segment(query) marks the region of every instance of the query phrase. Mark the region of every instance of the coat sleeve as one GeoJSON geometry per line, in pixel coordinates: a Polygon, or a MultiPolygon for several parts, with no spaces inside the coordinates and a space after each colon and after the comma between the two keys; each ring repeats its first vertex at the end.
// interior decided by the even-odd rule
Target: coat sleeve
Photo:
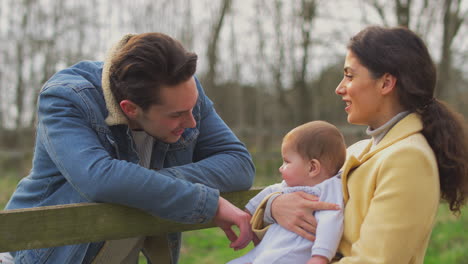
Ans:
{"type": "MultiPolygon", "coordinates": [[[[351,255],[341,259],[338,263],[343,264],[411,263],[411,259],[415,251],[427,246],[426,242],[430,236],[439,202],[439,183],[436,163],[431,151],[426,148],[421,148],[411,142],[407,146],[396,148],[388,154],[380,156],[373,169],[377,174],[374,193],[367,211],[364,217],[359,233],[359,239],[351,245],[351,255]]],[[[349,199],[353,199],[352,193],[349,199]]]]}
{"type": "Polygon", "coordinates": [[[281,184],[277,183],[279,184],[274,184],[269,186],[265,188],[255,196],[247,203],[245,207],[249,211],[251,215],[253,215],[255,211],[261,203],[265,197],[269,195],[274,192],[277,192],[281,190],[281,184]]]}

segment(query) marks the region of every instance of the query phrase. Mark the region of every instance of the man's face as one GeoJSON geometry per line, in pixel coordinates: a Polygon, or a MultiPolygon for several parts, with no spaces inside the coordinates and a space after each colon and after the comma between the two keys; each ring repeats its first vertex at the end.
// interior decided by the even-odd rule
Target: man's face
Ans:
{"type": "Polygon", "coordinates": [[[198,92],[196,87],[196,83],[193,77],[188,80],[175,86],[162,87],[159,93],[161,104],[153,104],[145,111],[138,107],[134,118],[130,118],[130,127],[133,129],[141,129],[153,137],[166,143],[174,143],[178,141],[186,128],[192,128],[196,126],[196,122],[192,114],[193,108],[195,107],[198,97],[198,92]]]}

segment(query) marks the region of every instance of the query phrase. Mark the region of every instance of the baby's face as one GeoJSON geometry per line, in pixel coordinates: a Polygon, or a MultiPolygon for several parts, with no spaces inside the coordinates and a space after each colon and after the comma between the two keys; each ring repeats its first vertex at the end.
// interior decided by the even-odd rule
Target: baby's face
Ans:
{"type": "Polygon", "coordinates": [[[282,145],[281,151],[283,159],[283,163],[279,170],[283,178],[289,187],[298,186],[302,186],[306,185],[307,176],[310,169],[310,165],[309,161],[301,156],[295,151],[290,142],[286,141],[282,145]]]}

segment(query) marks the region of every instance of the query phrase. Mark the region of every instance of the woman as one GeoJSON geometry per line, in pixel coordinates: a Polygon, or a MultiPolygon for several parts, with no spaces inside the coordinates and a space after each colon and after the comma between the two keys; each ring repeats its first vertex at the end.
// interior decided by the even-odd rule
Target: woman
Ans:
{"type": "MultiPolygon", "coordinates": [[[[425,44],[417,35],[405,28],[385,28],[372,26],[363,30],[350,40],[344,67],[344,77],[336,89],[336,93],[344,100],[349,123],[368,126],[367,133],[373,138],[359,142],[348,148],[348,157],[342,171],[345,202],[345,220],[344,233],[338,251],[340,256],[337,264],[393,263],[423,263],[425,252],[428,245],[440,199],[446,200],[453,213],[459,213],[467,198],[468,157],[467,128],[462,116],[452,111],[443,103],[433,97],[436,80],[436,70],[425,44]]],[[[309,195],[296,193],[281,195],[270,201],[272,216],[282,226],[309,239],[316,226],[310,212],[321,209],[309,195]]]]}

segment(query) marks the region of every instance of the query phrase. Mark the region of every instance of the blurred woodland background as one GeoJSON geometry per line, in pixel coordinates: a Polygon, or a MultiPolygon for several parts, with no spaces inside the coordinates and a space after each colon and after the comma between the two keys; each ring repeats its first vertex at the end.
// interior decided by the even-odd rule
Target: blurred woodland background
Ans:
{"type": "Polygon", "coordinates": [[[468,5],[467,0],[364,0],[360,1],[280,0],[207,1],[178,0],[170,1],[157,0],[111,1],[85,0],[81,1],[25,0],[0,0],[0,154],[3,168],[11,166],[24,168],[20,175],[27,174],[34,136],[36,99],[43,83],[56,71],[82,60],[103,60],[107,49],[124,34],[157,31],[166,33],[180,40],[186,47],[199,55],[199,66],[197,74],[220,115],[254,153],[269,153],[277,150],[282,135],[295,125],[314,119],[326,120],[340,126],[347,136],[349,145],[363,136],[364,127],[347,125],[343,102],[333,91],[342,77],[343,63],[348,39],[366,25],[374,24],[392,26],[400,25],[408,27],[420,34],[429,46],[439,70],[437,97],[448,102],[467,117],[468,111],[468,65],[468,5]]]}
{"type": "Polygon", "coordinates": [[[0,0],[0,159],[2,168],[20,169],[17,176],[22,177],[28,173],[35,132],[35,115],[36,99],[43,83],[57,71],[81,60],[103,60],[107,49],[124,34],[157,31],[166,33],[180,40],[186,47],[199,55],[198,76],[220,115],[246,144],[258,161],[276,157],[282,135],[296,125],[314,119],[326,120],[339,126],[346,135],[349,144],[363,137],[364,127],[347,125],[344,105],[334,91],[342,76],[343,63],[348,39],[367,25],[406,26],[419,33],[428,45],[439,70],[437,97],[446,101],[467,117],[468,111],[468,65],[468,0],[367,0],[355,1],[337,0],[333,1],[317,0],[245,0],[241,1],[227,0],[210,1],[206,0],[136,0],[132,1],[118,0],[108,1],[86,0],[79,1],[31,0],[0,0]]]}
{"type": "MultiPolygon", "coordinates": [[[[125,33],[162,32],[179,39],[187,49],[196,52],[199,56],[197,75],[221,116],[251,151],[257,168],[256,187],[280,181],[278,168],[281,163],[279,148],[282,136],[294,126],[311,120],[320,119],[334,123],[344,132],[348,145],[365,137],[365,127],[347,125],[343,101],[333,93],[343,74],[343,63],[349,38],[368,25],[405,26],[419,33],[428,45],[439,72],[436,97],[446,101],[467,118],[468,110],[468,0],[236,0],[99,0],[0,0],[0,169],[0,207],[4,206],[20,178],[26,176],[30,170],[35,133],[36,99],[43,83],[57,71],[81,60],[103,60],[107,49],[125,33]]],[[[460,218],[456,218],[441,204],[436,227],[433,232],[425,263],[468,263],[468,214],[468,209],[464,209],[460,218]]],[[[236,252],[228,248],[228,241],[218,228],[185,233],[180,263],[222,263],[246,253],[248,249],[236,252]]]]}

